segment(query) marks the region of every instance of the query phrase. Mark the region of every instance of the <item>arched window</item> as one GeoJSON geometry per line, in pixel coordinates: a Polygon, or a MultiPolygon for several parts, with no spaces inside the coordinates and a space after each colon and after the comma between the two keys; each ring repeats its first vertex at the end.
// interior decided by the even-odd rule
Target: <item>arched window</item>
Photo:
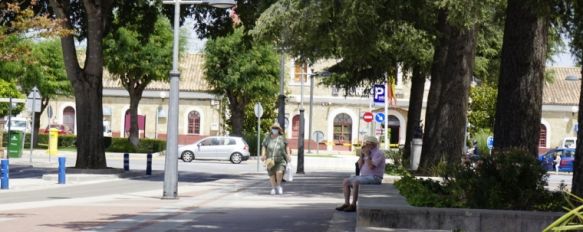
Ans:
{"type": "Polygon", "coordinates": [[[68,130],[72,133],[76,132],[75,131],[75,119],[76,117],[74,108],[70,106],[67,106],[63,111],[63,125],[67,127],[68,130]]]}
{"type": "Polygon", "coordinates": [[[295,115],[292,119],[292,138],[297,138],[299,135],[300,121],[300,117],[299,115],[295,115]]]}
{"type": "Polygon", "coordinates": [[[539,147],[547,147],[547,129],[545,125],[543,124],[540,125],[539,142],[539,147]]]}
{"type": "Polygon", "coordinates": [[[342,113],[337,115],[334,119],[334,128],[333,132],[334,132],[333,138],[335,143],[338,144],[351,143],[352,137],[351,139],[352,131],[352,121],[351,117],[347,114],[346,113],[342,113]]]}
{"type": "Polygon", "coordinates": [[[200,116],[199,112],[195,111],[191,111],[188,115],[188,134],[200,134],[200,116]]]}

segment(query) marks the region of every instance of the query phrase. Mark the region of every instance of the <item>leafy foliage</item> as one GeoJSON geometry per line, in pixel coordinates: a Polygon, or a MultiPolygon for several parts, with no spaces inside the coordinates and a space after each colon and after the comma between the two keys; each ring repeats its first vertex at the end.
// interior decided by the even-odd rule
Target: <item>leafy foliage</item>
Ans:
{"type": "MultiPolygon", "coordinates": [[[[261,102],[266,112],[273,111],[278,90],[278,78],[279,64],[276,53],[272,46],[256,43],[252,45],[245,44],[243,28],[239,28],[232,34],[226,37],[220,37],[208,41],[205,50],[205,62],[204,66],[205,74],[205,78],[215,94],[224,96],[230,111],[231,116],[229,120],[233,129],[232,133],[236,135],[242,135],[243,131],[243,123],[248,117],[249,112],[253,109],[254,102],[261,102]]],[[[245,122],[247,130],[253,131],[252,127],[256,126],[255,120],[245,122]]]]}
{"type": "MultiPolygon", "coordinates": [[[[103,43],[104,51],[104,62],[110,73],[120,81],[122,86],[128,91],[130,98],[130,106],[131,122],[129,139],[136,147],[139,141],[137,122],[137,108],[143,92],[148,85],[153,81],[162,81],[167,80],[167,76],[172,64],[172,46],[173,36],[169,21],[165,18],[159,17],[153,27],[152,31],[140,24],[130,24],[126,23],[125,26],[118,27],[105,38],[103,43]]],[[[116,15],[120,21],[126,18],[120,15],[116,15]]],[[[147,17],[149,12],[147,10],[142,17],[147,17]]]]}
{"type": "MultiPolygon", "coordinates": [[[[18,90],[15,84],[4,80],[0,79],[0,97],[7,98],[24,98],[25,96],[21,93],[18,90]]],[[[7,116],[9,113],[9,103],[2,102],[1,104],[0,102],[0,116],[7,116]]],[[[23,109],[24,108],[23,104],[21,104],[13,103],[12,112],[12,116],[18,115],[23,109]]]]}
{"type": "Polygon", "coordinates": [[[459,207],[493,209],[558,211],[566,203],[560,193],[550,192],[544,188],[547,180],[547,174],[536,158],[521,150],[512,149],[488,155],[484,155],[475,163],[468,162],[448,171],[453,178],[445,178],[443,182],[428,180],[420,180],[410,177],[405,177],[395,184],[412,205],[419,206],[446,207],[459,207]]]}
{"type": "Polygon", "coordinates": [[[35,9],[39,5],[37,1],[3,1],[0,5],[0,61],[8,61],[25,60],[31,57],[31,48],[27,46],[31,44],[21,42],[33,38],[46,38],[63,36],[71,34],[71,30],[66,29],[61,26],[62,20],[52,18],[47,14],[35,14],[35,9]]]}
{"type": "Polygon", "coordinates": [[[470,129],[470,133],[474,133],[481,129],[485,129],[492,130],[494,124],[496,100],[497,96],[497,90],[493,85],[484,84],[471,88],[470,93],[471,102],[469,106],[470,110],[468,117],[469,122],[471,126],[470,129]]]}

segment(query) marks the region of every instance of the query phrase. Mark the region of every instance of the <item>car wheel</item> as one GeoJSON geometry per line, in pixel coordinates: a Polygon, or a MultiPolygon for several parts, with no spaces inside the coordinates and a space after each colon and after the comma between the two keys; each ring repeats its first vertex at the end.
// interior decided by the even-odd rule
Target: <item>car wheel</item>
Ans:
{"type": "Polygon", "coordinates": [[[182,153],[181,158],[184,162],[191,162],[193,161],[195,157],[193,152],[191,151],[186,151],[182,153]]]}
{"type": "Polygon", "coordinates": [[[242,162],[242,154],[238,153],[233,153],[230,158],[230,161],[234,164],[238,164],[242,162]]]}

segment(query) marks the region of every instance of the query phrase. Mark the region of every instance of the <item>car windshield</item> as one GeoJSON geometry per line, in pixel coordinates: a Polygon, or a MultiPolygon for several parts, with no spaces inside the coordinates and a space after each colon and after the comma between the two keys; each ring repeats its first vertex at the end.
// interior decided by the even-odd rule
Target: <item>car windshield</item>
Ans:
{"type": "Polygon", "coordinates": [[[26,121],[11,121],[12,127],[17,127],[22,128],[26,127],[26,121]]]}

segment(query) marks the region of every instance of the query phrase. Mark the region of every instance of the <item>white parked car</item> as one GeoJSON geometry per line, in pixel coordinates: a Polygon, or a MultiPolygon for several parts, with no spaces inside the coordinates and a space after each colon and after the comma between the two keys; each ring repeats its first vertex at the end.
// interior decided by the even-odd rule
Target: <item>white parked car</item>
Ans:
{"type": "MultiPolygon", "coordinates": [[[[15,131],[20,131],[25,132],[30,131],[30,126],[27,119],[26,118],[12,117],[10,120],[10,130],[15,131]]],[[[5,121],[4,130],[7,131],[8,131],[9,128],[8,123],[8,118],[6,117],[5,121]]]]}
{"type": "Polygon", "coordinates": [[[186,145],[178,148],[179,158],[186,162],[191,162],[195,159],[205,159],[224,160],[228,160],[235,164],[239,164],[243,161],[248,160],[250,155],[249,151],[249,147],[242,137],[221,136],[211,136],[200,140],[192,144],[186,145]]]}

